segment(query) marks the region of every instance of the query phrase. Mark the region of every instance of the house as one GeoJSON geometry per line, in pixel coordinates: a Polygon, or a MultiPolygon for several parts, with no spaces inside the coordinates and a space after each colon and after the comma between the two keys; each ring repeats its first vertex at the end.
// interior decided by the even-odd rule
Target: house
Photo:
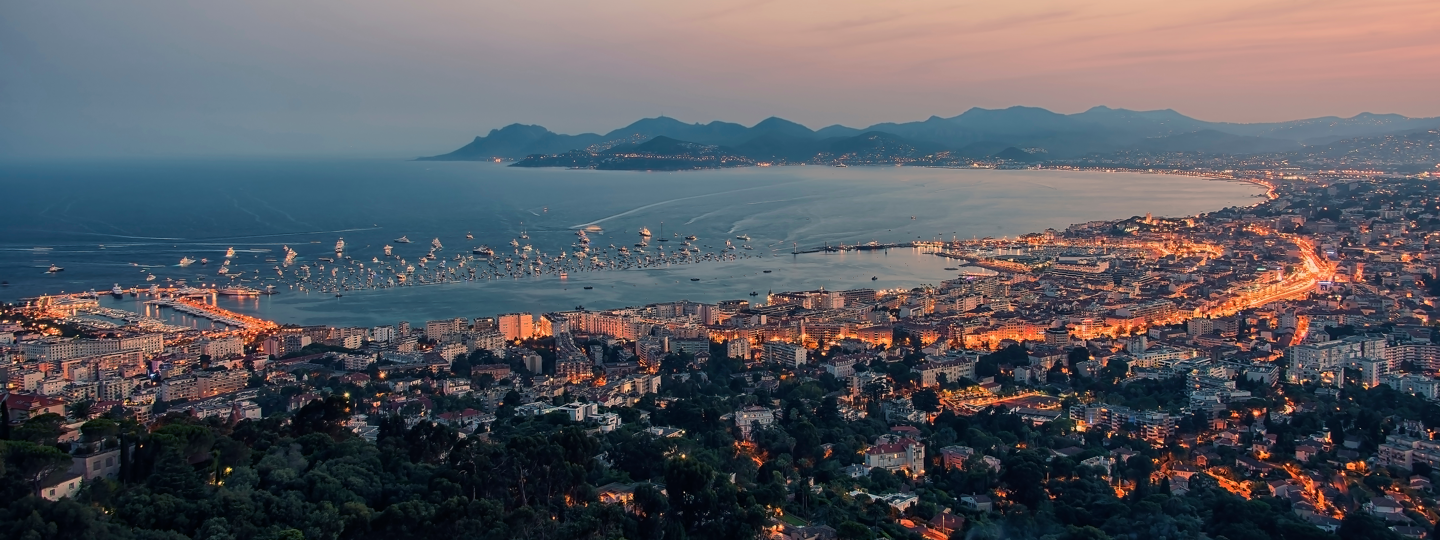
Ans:
{"type": "Polygon", "coordinates": [[[11,422],[18,423],[40,415],[52,413],[64,416],[66,403],[64,399],[25,393],[7,393],[0,396],[0,402],[5,403],[9,410],[11,422]]]}
{"type": "Polygon", "coordinates": [[[877,439],[876,444],[865,451],[865,463],[867,467],[885,469],[892,472],[906,471],[912,476],[918,477],[924,474],[925,449],[923,444],[909,438],[895,435],[884,435],[877,439]]]}
{"type": "Polygon", "coordinates": [[[776,420],[774,410],[756,406],[749,406],[735,411],[734,416],[735,423],[743,439],[750,440],[754,432],[774,424],[776,420]]]}
{"type": "Polygon", "coordinates": [[[120,460],[120,448],[109,449],[88,453],[76,454],[72,456],[72,465],[69,472],[80,475],[85,481],[101,477],[111,479],[117,478],[121,467],[120,460]]]}
{"type": "Polygon", "coordinates": [[[975,454],[972,448],[964,446],[952,445],[940,449],[943,467],[947,469],[955,468],[964,469],[965,461],[975,454]]]}
{"type": "Polygon", "coordinates": [[[1295,459],[1301,462],[1306,462],[1318,455],[1322,449],[1306,444],[1302,445],[1297,445],[1295,452],[1295,459]]]}
{"type": "Polygon", "coordinates": [[[988,512],[993,511],[994,507],[993,502],[987,495],[979,494],[965,495],[961,496],[960,501],[968,507],[975,510],[983,512],[988,512]]]}
{"type": "Polygon", "coordinates": [[[1367,503],[1364,506],[1366,510],[1375,515],[1384,518],[1389,519],[1393,516],[1403,515],[1403,506],[1398,502],[1388,497],[1374,497],[1367,503]]]}
{"type": "Polygon", "coordinates": [[[83,481],[82,475],[72,472],[60,472],[52,475],[40,484],[40,493],[41,497],[51,501],[57,501],[62,498],[74,496],[80,489],[83,481]]]}

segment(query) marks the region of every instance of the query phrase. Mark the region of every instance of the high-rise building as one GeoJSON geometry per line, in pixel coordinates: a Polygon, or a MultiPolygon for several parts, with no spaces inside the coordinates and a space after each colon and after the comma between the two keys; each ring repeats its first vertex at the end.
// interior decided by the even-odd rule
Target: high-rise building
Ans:
{"type": "Polygon", "coordinates": [[[528,313],[509,313],[498,316],[498,323],[500,332],[507,340],[526,339],[531,338],[534,332],[533,328],[534,324],[532,316],[528,313]]]}

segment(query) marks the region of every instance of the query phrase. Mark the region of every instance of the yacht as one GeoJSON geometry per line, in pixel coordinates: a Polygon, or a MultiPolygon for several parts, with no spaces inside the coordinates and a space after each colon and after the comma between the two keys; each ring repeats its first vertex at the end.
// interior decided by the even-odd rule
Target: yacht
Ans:
{"type": "Polygon", "coordinates": [[[643,237],[648,238],[652,236],[651,231],[645,227],[641,227],[639,231],[639,235],[643,237]]]}
{"type": "Polygon", "coordinates": [[[146,281],[153,281],[157,278],[152,274],[147,274],[146,281]]]}
{"type": "Polygon", "coordinates": [[[53,264],[47,269],[47,273],[57,273],[65,270],[64,268],[53,264]]]}
{"type": "Polygon", "coordinates": [[[203,265],[208,265],[208,258],[202,258],[199,262],[203,265]]]}
{"type": "Polygon", "coordinates": [[[345,243],[342,237],[336,241],[335,250],[336,254],[343,252],[345,247],[345,243]]]}
{"type": "Polygon", "coordinates": [[[467,240],[473,239],[474,238],[472,233],[468,232],[467,232],[465,236],[467,240]]]}
{"type": "Polygon", "coordinates": [[[386,244],[383,248],[385,256],[389,257],[392,256],[392,246],[386,244]]]}
{"type": "Polygon", "coordinates": [[[179,262],[180,267],[185,267],[197,261],[187,256],[182,258],[179,262]]]}
{"type": "Polygon", "coordinates": [[[235,255],[235,251],[233,247],[229,247],[226,252],[225,255],[226,258],[233,258],[235,255]]]}
{"type": "Polygon", "coordinates": [[[751,239],[752,238],[747,235],[749,234],[744,234],[736,236],[736,239],[739,239],[745,241],[750,241],[751,239]]]}
{"type": "Polygon", "coordinates": [[[218,288],[216,292],[221,295],[232,296],[259,296],[261,291],[248,287],[239,286],[235,287],[218,288]]]}
{"type": "Polygon", "coordinates": [[[694,235],[689,235],[685,237],[685,240],[688,241],[692,242],[697,240],[698,238],[694,235]]]}
{"type": "Polygon", "coordinates": [[[399,243],[406,244],[411,243],[407,236],[402,236],[394,240],[395,243],[399,243]]]}
{"type": "Polygon", "coordinates": [[[431,246],[435,250],[439,250],[443,249],[443,246],[437,237],[432,240],[431,246]]]}
{"type": "Polygon", "coordinates": [[[124,290],[116,282],[111,290],[111,294],[117,298],[123,298],[124,290]]]}
{"type": "Polygon", "coordinates": [[[472,250],[472,254],[482,257],[486,258],[490,258],[494,256],[494,251],[487,246],[481,246],[472,250]]]}

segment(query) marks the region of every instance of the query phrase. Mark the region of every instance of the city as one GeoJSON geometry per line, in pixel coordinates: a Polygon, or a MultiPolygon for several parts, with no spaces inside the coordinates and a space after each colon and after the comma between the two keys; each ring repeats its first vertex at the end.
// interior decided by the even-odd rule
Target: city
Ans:
{"type": "MultiPolygon", "coordinates": [[[[1094,514],[1101,499],[1136,511],[1189,493],[1215,508],[1261,500],[1268,515],[1244,526],[1278,536],[1351,530],[1424,539],[1438,518],[1431,486],[1440,448],[1432,439],[1440,408],[1440,347],[1434,335],[1440,183],[1429,177],[1297,175],[1249,178],[1270,190],[1262,203],[1187,217],[1140,216],[1006,238],[912,242],[905,246],[969,269],[959,279],[896,290],[793,291],[709,304],[682,300],[622,309],[500,314],[367,327],[288,326],[216,308],[213,289],[157,289],[143,294],[219,324],[205,331],[99,305],[93,293],[45,296],[8,306],[0,320],[7,439],[39,444],[26,472],[30,488],[51,502],[79,497],[120,508],[135,502],[95,499],[98,486],[158,478],[163,451],[188,453],[190,491],[277,481],[271,459],[317,459],[315,433],[406,452],[395,460],[463,475],[446,481],[453,489],[504,489],[541,517],[584,511],[626,535],[646,535],[682,481],[730,498],[666,519],[725,520],[728,535],[798,538],[856,537],[858,527],[894,537],[948,538],[1019,526],[1108,533],[1125,514],[1094,514]],[[531,448],[516,478],[504,475],[508,451],[545,443],[533,436],[576,439],[551,453],[531,448]],[[577,477],[531,480],[533,471],[564,464],[577,477]],[[468,478],[464,462],[498,470],[468,478]]],[[[370,518],[373,531],[396,525],[370,518]]]]}
{"type": "Polygon", "coordinates": [[[71,540],[1440,540],[1440,193],[1440,2],[1408,0],[1137,2],[756,1],[462,2],[131,2],[6,2],[0,14],[0,539],[71,540]]]}

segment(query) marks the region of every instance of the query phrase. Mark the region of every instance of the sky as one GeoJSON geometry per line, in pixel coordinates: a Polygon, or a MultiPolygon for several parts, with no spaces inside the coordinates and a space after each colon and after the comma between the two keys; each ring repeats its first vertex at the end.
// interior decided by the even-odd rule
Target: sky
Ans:
{"type": "Polygon", "coordinates": [[[1135,109],[1171,109],[1208,121],[1260,122],[1368,112],[1440,117],[1440,2],[1433,0],[1192,0],[860,1],[551,0],[499,1],[246,0],[242,2],[0,0],[0,157],[376,156],[386,158],[443,153],[510,122],[539,124],[561,133],[602,132],[660,114],[688,121],[723,120],[750,124],[775,115],[817,128],[837,123],[852,126],[957,115],[972,107],[1038,106],[1069,114],[1098,105],[1135,109]]]}

